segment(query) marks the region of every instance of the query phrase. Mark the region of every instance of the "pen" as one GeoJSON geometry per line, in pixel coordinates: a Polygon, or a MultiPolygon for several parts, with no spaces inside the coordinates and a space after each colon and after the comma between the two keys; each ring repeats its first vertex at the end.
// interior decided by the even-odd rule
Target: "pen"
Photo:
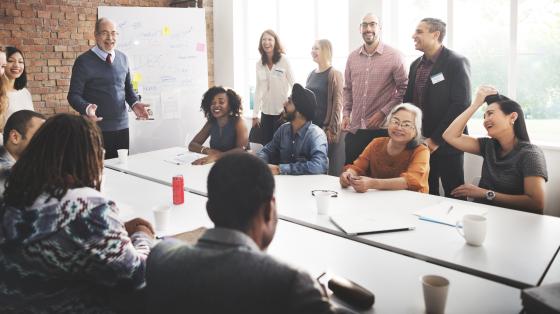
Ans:
{"type": "Polygon", "coordinates": [[[451,205],[448,210],[447,213],[448,214],[453,210],[453,206],[451,205]]]}
{"type": "Polygon", "coordinates": [[[181,165],[180,164],[179,162],[175,162],[170,160],[163,160],[166,162],[177,165],[181,165]]]}

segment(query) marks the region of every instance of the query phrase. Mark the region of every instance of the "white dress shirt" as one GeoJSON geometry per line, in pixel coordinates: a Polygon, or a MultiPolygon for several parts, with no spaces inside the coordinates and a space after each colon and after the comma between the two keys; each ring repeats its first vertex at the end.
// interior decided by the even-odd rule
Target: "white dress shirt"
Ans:
{"type": "Polygon", "coordinates": [[[258,117],[261,110],[263,114],[273,115],[279,115],[283,110],[283,105],[290,93],[294,82],[294,77],[289,63],[286,57],[283,55],[277,63],[270,69],[259,60],[256,65],[256,86],[253,113],[253,117],[258,117]]]}

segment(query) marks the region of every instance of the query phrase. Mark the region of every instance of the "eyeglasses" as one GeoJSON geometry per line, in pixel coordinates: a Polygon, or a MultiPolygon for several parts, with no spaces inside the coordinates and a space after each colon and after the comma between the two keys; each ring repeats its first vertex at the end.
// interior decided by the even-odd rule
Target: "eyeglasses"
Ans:
{"type": "Polygon", "coordinates": [[[374,28],[379,24],[376,22],[370,22],[368,23],[364,22],[360,24],[361,28],[364,29],[368,28],[368,26],[372,28],[374,28]]]}
{"type": "Polygon", "coordinates": [[[116,37],[120,34],[118,32],[114,31],[111,32],[107,31],[102,31],[97,33],[103,37],[116,37]]]}
{"type": "Polygon", "coordinates": [[[407,121],[403,122],[395,118],[392,118],[389,123],[391,125],[389,126],[398,127],[400,126],[403,129],[410,131],[415,130],[415,126],[410,122],[407,121]]]}
{"type": "Polygon", "coordinates": [[[338,192],[330,190],[312,190],[311,192],[312,196],[315,196],[317,192],[317,194],[321,193],[325,193],[329,194],[330,197],[338,197],[338,192]]]}

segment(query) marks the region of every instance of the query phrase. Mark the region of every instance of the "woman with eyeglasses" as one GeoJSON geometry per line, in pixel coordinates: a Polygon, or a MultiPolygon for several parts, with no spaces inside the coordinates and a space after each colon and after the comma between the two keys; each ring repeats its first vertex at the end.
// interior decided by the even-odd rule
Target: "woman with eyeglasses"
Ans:
{"type": "Polygon", "coordinates": [[[385,190],[410,190],[425,193],[429,192],[428,178],[430,153],[428,148],[421,144],[421,129],[422,113],[419,108],[411,104],[406,103],[396,106],[390,113],[387,120],[389,137],[382,137],[372,140],[356,160],[351,165],[347,165],[340,177],[340,183],[343,188],[351,186],[358,192],[365,192],[370,189],[385,190]]]}
{"type": "Polygon", "coordinates": [[[443,138],[451,145],[462,151],[482,156],[484,160],[479,185],[465,184],[454,189],[451,194],[456,197],[471,197],[480,202],[539,214],[543,214],[545,199],[545,182],[548,178],[545,158],[541,149],[530,142],[525,123],[523,110],[518,103],[498,93],[494,87],[488,86],[480,86],[472,103],[462,114],[457,117],[443,134],[443,138]],[[476,138],[462,133],[468,121],[472,116],[486,101],[488,105],[484,114],[484,125],[489,137],[476,138]]]}

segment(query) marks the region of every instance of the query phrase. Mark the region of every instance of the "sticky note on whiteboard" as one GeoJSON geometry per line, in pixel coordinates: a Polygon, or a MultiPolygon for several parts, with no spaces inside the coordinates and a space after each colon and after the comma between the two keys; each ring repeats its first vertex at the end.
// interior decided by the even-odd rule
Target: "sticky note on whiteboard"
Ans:
{"type": "Polygon", "coordinates": [[[201,52],[205,51],[205,44],[203,43],[199,43],[201,42],[197,43],[196,47],[196,51],[201,52]]]}
{"type": "Polygon", "coordinates": [[[162,30],[162,34],[163,36],[167,36],[171,35],[171,31],[169,26],[164,26],[162,30]]]}

